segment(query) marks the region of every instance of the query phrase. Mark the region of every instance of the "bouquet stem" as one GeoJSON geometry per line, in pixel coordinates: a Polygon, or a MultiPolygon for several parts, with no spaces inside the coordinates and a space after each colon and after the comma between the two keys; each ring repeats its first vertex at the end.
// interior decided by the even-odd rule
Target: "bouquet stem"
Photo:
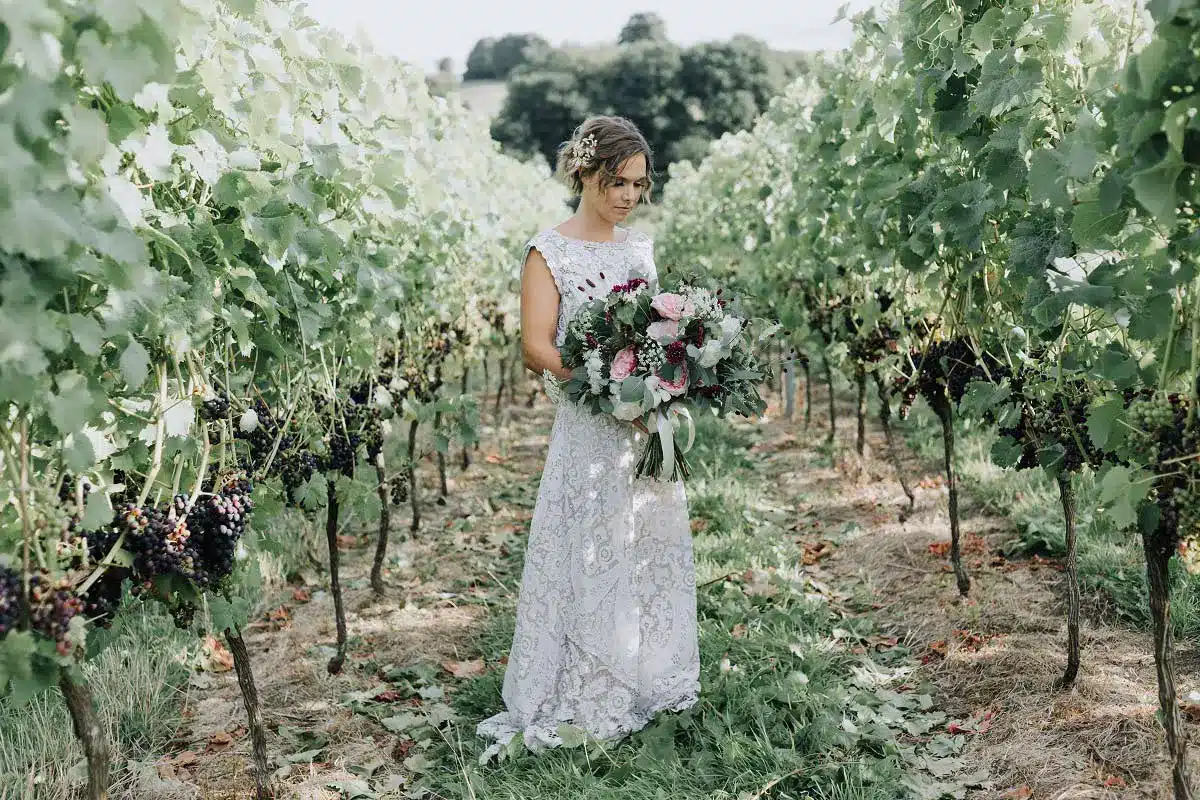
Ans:
{"type": "Polygon", "coordinates": [[[657,431],[653,431],[650,435],[642,454],[636,466],[635,477],[649,477],[665,481],[686,480],[691,474],[683,450],[673,438],[674,462],[669,469],[664,464],[664,456],[661,437],[657,431]]]}

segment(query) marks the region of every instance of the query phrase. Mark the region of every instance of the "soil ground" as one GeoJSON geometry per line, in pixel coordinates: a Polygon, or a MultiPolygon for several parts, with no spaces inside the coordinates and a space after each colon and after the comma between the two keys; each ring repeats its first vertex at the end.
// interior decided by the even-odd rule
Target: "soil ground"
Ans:
{"type": "MultiPolygon", "coordinates": [[[[838,591],[869,598],[873,615],[890,633],[922,657],[922,670],[936,688],[936,705],[955,718],[975,718],[963,758],[990,771],[995,789],[968,794],[980,798],[1169,798],[1163,737],[1155,717],[1157,690],[1148,634],[1108,623],[1094,612],[1083,624],[1083,667],[1074,689],[1058,689],[1065,639],[1060,565],[1042,559],[1006,560],[999,547],[1015,533],[1006,519],[973,513],[969,497],[964,498],[965,557],[974,581],[968,599],[959,597],[944,553],[949,537],[945,489],[938,465],[902,459],[916,495],[916,511],[900,522],[904,499],[876,425],[868,426],[866,458],[855,454],[853,417],[842,417],[834,464],[825,448],[824,392],[815,392],[812,426],[780,418],[774,405],[763,420],[736,423],[754,430],[753,464],[745,479],[770,481],[779,504],[795,513],[791,533],[813,572],[838,591]]],[[[361,523],[362,535],[343,536],[343,578],[351,643],[348,669],[332,678],[324,669],[334,637],[332,603],[319,573],[288,589],[271,614],[246,631],[269,729],[269,749],[279,759],[296,758],[280,779],[279,796],[310,799],[343,797],[329,785],[359,779],[381,763],[406,762],[406,739],[353,709],[353,692],[370,693],[387,665],[428,664],[454,689],[450,673],[472,674],[489,603],[517,589],[497,573],[508,543],[527,528],[553,409],[542,400],[533,407],[505,406],[502,424],[485,426],[483,445],[465,473],[456,468],[447,504],[433,505],[437,481],[432,463],[422,464],[423,526],[410,537],[406,509],[395,508],[386,597],[377,598],[366,584],[373,550],[373,526],[361,523]],[[313,764],[304,751],[320,748],[313,764]]],[[[185,695],[187,727],[138,790],[141,797],[239,798],[253,796],[241,699],[232,671],[198,672],[185,695]]],[[[1200,665],[1190,647],[1180,647],[1178,678],[1181,698],[1200,688],[1200,665]]]]}

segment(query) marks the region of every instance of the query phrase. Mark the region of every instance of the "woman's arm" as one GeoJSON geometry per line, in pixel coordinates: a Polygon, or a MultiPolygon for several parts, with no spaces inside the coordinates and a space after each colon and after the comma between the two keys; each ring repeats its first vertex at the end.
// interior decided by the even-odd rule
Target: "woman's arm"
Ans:
{"type": "Polygon", "coordinates": [[[530,248],[522,273],[521,322],[522,346],[524,365],[539,376],[547,369],[557,377],[566,380],[572,375],[563,365],[559,351],[555,345],[560,298],[551,272],[542,254],[536,248],[530,248]]]}

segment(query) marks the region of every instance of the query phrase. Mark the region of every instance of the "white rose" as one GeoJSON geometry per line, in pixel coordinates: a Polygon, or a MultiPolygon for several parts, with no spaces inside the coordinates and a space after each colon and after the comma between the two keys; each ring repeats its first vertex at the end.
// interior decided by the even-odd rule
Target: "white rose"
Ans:
{"type": "Polygon", "coordinates": [[[720,341],[708,340],[699,351],[698,358],[698,364],[702,367],[713,367],[724,357],[726,353],[720,341]]]}
{"type": "Polygon", "coordinates": [[[615,402],[612,414],[615,418],[625,421],[632,421],[642,415],[642,409],[640,403],[615,402]]]}

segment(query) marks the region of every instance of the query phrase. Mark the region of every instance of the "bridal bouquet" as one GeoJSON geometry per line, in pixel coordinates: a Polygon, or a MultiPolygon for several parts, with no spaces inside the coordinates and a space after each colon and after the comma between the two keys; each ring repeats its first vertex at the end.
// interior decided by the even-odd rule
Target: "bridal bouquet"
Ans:
{"type": "Polygon", "coordinates": [[[571,380],[555,384],[565,399],[626,422],[642,419],[651,434],[637,465],[637,475],[672,480],[689,477],[685,454],[692,446],[695,433],[692,411],[708,411],[723,418],[730,412],[752,417],[766,408],[758,387],[770,372],[751,347],[771,335],[778,326],[763,327],[756,335],[752,324],[730,313],[721,292],[688,283],[671,292],[652,293],[645,279],[636,278],[587,303],[569,324],[561,353],[564,366],[572,371],[571,380]],[[679,429],[686,431],[682,448],[675,439],[679,429]]]}

